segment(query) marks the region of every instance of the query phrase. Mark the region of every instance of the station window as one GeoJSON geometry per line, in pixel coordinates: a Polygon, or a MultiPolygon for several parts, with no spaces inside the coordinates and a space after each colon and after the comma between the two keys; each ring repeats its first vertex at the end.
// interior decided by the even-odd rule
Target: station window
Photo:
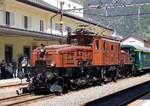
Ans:
{"type": "Polygon", "coordinates": [[[42,20],[40,20],[40,31],[42,31],[43,33],[44,29],[44,21],[42,20]]]}
{"type": "Polygon", "coordinates": [[[6,11],[6,25],[10,25],[10,12],[6,11]]]}
{"type": "Polygon", "coordinates": [[[28,46],[24,46],[24,56],[29,58],[30,60],[30,47],[28,46]]]}
{"type": "Polygon", "coordinates": [[[99,48],[99,40],[96,40],[96,50],[100,49],[99,48]]]}
{"type": "Polygon", "coordinates": [[[55,26],[55,30],[60,31],[60,24],[56,23],[55,26]]]}
{"type": "Polygon", "coordinates": [[[66,26],[65,29],[66,32],[71,32],[72,29],[70,28],[72,27],[66,26]]]}
{"type": "Polygon", "coordinates": [[[24,28],[27,29],[28,27],[28,17],[26,16],[24,16],[24,28]]]}
{"type": "Polygon", "coordinates": [[[13,53],[13,49],[12,45],[5,45],[5,61],[8,63],[12,62],[12,58],[13,54],[11,53],[13,53]]]}
{"type": "Polygon", "coordinates": [[[112,44],[111,46],[111,51],[115,50],[114,49],[114,46],[112,44]]]}

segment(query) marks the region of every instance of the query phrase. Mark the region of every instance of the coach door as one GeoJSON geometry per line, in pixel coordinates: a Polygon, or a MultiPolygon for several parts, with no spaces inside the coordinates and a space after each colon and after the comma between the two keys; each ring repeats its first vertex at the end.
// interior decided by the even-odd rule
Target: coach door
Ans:
{"type": "Polygon", "coordinates": [[[101,44],[101,39],[97,38],[93,40],[94,45],[93,48],[93,65],[100,65],[101,63],[101,59],[102,61],[101,56],[101,46],[100,42],[101,44]]]}

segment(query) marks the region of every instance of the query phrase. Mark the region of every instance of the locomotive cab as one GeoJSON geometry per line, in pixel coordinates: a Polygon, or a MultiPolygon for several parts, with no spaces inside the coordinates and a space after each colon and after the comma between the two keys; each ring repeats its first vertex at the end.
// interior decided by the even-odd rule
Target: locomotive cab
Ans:
{"type": "Polygon", "coordinates": [[[91,46],[92,48],[93,44],[93,36],[87,35],[79,34],[77,35],[70,35],[67,39],[67,44],[73,45],[76,46],[91,46]]]}

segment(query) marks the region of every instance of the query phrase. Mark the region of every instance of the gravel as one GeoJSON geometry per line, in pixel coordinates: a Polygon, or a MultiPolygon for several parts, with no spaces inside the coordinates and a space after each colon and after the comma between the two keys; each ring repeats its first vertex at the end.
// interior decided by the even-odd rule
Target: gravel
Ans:
{"type": "Polygon", "coordinates": [[[124,79],[117,81],[117,83],[112,82],[104,85],[102,86],[91,87],[86,89],[78,90],[80,91],[71,92],[67,94],[60,96],[56,96],[56,97],[45,100],[43,100],[30,104],[27,105],[30,106],[58,106],[62,105],[60,106],[80,106],[86,104],[86,103],[97,99],[111,94],[122,90],[139,84],[147,81],[150,81],[150,74],[147,74],[142,76],[129,78],[128,79],[124,79]]]}

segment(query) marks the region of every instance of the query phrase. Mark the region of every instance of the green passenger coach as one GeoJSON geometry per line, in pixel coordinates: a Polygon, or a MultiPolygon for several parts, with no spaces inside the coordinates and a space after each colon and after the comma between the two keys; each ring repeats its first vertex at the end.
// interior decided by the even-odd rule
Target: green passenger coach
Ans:
{"type": "Polygon", "coordinates": [[[129,45],[121,45],[122,50],[125,50],[129,52],[130,56],[130,59],[131,63],[135,66],[133,67],[137,69],[135,70],[142,71],[145,69],[149,69],[150,67],[150,48],[144,47],[135,46],[129,45]]]}

